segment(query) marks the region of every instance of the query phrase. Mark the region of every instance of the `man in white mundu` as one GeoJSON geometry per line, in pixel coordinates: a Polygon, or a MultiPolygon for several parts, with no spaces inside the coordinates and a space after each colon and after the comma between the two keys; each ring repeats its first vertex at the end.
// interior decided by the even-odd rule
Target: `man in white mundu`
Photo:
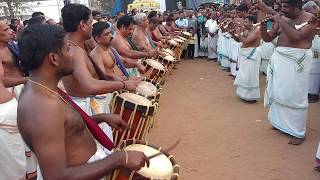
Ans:
{"type": "Polygon", "coordinates": [[[208,36],[208,59],[211,60],[216,59],[217,57],[217,42],[218,34],[217,36],[218,27],[216,19],[216,14],[214,13],[211,14],[211,19],[207,20],[205,27],[207,28],[208,36]]]}
{"type": "Polygon", "coordinates": [[[243,44],[242,45],[239,52],[239,70],[236,77],[234,84],[236,87],[236,95],[240,97],[242,100],[249,101],[255,101],[260,98],[259,77],[259,69],[261,60],[259,46],[261,37],[260,34],[259,29],[253,27],[253,23],[256,23],[257,19],[256,16],[247,16],[245,20],[244,27],[239,30],[237,29],[236,33],[233,37],[243,44]]]}
{"type": "Polygon", "coordinates": [[[312,41],[316,33],[316,27],[318,26],[318,22],[314,21],[306,23],[312,19],[313,15],[302,10],[302,0],[282,0],[282,11],[286,17],[283,17],[260,1],[259,0],[259,8],[274,16],[270,17],[273,22],[271,30],[267,33],[266,24],[266,20],[262,21],[260,28],[261,36],[265,42],[270,42],[279,35],[279,38],[274,52],[270,60],[267,72],[267,84],[265,98],[265,105],[270,106],[268,117],[271,124],[274,128],[290,135],[291,137],[289,144],[295,145],[299,145],[305,140],[308,106],[308,80],[312,54],[310,48],[312,44],[312,41]],[[306,25],[298,27],[296,26],[302,24],[306,25]]]}

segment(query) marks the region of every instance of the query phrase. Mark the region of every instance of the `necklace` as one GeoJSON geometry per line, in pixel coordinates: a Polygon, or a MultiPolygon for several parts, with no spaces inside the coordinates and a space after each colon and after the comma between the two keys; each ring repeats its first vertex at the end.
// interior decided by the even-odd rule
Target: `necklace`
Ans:
{"type": "Polygon", "coordinates": [[[48,91],[53,94],[59,97],[62,101],[68,105],[70,105],[63,97],[56,92],[52,90],[44,85],[38,82],[34,81],[30,79],[29,78],[30,83],[31,81],[32,83],[37,85],[48,91]]]}

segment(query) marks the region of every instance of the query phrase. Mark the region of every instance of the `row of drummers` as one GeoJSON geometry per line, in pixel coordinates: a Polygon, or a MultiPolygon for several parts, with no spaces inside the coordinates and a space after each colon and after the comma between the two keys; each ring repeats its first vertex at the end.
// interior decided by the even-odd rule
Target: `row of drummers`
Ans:
{"type": "Polygon", "coordinates": [[[161,91],[161,87],[165,82],[176,64],[180,61],[181,52],[187,47],[189,41],[193,36],[187,32],[182,32],[181,35],[169,40],[166,49],[162,49],[163,54],[153,59],[142,59],[142,64],[146,67],[145,80],[139,83],[136,92],[120,91],[114,92],[110,105],[111,113],[120,115],[124,121],[126,121],[129,127],[126,131],[121,131],[113,130],[114,144],[121,150],[135,150],[144,152],[146,156],[150,157],[155,154],[161,153],[162,154],[150,159],[150,166],[143,168],[137,172],[133,172],[128,170],[117,170],[107,179],[118,180],[145,179],[174,180],[179,179],[179,167],[172,155],[170,155],[157,146],[151,145],[146,141],[155,122],[155,116],[158,110],[161,91]]]}

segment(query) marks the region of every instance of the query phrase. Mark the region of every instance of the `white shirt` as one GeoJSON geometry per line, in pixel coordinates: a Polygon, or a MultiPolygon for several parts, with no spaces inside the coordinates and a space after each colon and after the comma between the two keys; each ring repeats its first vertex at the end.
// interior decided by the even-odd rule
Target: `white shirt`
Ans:
{"type": "Polygon", "coordinates": [[[183,28],[187,28],[188,26],[188,20],[185,18],[181,20],[180,18],[175,21],[175,22],[177,26],[183,28]]]}
{"type": "Polygon", "coordinates": [[[217,21],[213,20],[214,19],[211,19],[207,20],[207,21],[205,25],[206,28],[208,28],[210,33],[216,33],[218,29],[217,21]]]}

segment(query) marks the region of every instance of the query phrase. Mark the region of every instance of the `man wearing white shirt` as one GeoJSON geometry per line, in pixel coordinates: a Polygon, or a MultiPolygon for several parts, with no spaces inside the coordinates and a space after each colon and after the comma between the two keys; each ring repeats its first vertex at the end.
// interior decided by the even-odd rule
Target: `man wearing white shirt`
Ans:
{"type": "Polygon", "coordinates": [[[205,25],[206,28],[208,33],[208,60],[212,60],[217,58],[217,29],[218,31],[217,21],[215,19],[215,13],[212,13],[211,15],[211,19],[208,20],[205,25]]]}
{"type": "Polygon", "coordinates": [[[181,12],[179,16],[180,16],[179,19],[178,18],[175,22],[178,28],[186,29],[188,26],[188,21],[185,17],[183,12],[181,12]]]}

